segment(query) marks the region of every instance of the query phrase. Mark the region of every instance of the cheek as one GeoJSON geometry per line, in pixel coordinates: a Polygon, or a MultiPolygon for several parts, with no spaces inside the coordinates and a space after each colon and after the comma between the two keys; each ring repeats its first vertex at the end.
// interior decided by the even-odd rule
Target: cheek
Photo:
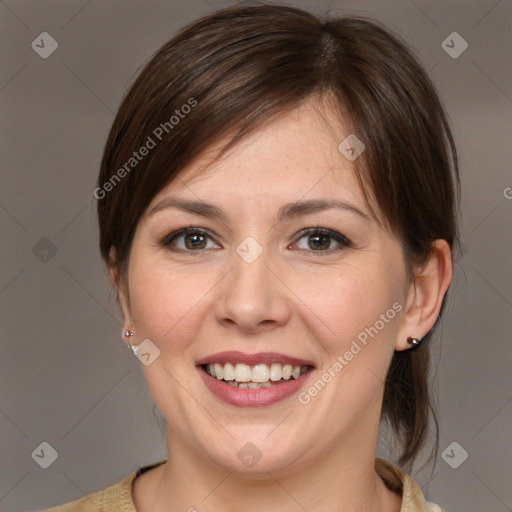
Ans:
{"type": "MultiPolygon", "coordinates": [[[[326,386],[327,392],[321,396],[332,407],[333,417],[343,417],[348,409],[356,416],[365,414],[370,405],[380,403],[387,371],[393,355],[400,316],[403,309],[400,299],[398,275],[388,279],[377,278],[377,272],[368,271],[338,274],[324,281],[317,281],[315,285],[323,285],[321,294],[311,289],[308,297],[307,286],[303,286],[304,301],[315,314],[309,313],[310,322],[309,329],[313,331],[315,340],[323,355],[323,365],[317,378],[325,382],[330,382],[326,386]]],[[[309,388],[306,393],[314,397],[323,386],[312,384],[316,389],[309,388]]]]}
{"type": "Polygon", "coordinates": [[[189,271],[180,272],[175,269],[166,269],[165,265],[141,264],[134,260],[130,277],[130,295],[133,320],[137,328],[137,336],[149,338],[163,350],[171,352],[178,352],[187,344],[200,328],[201,323],[197,316],[202,315],[204,308],[203,299],[213,285],[215,280],[210,276],[189,271]]]}
{"type": "Polygon", "coordinates": [[[319,378],[332,381],[327,394],[342,409],[350,404],[353,410],[359,410],[360,405],[374,400],[378,401],[395,346],[395,341],[402,311],[401,282],[403,278],[400,269],[378,265],[367,265],[358,269],[354,267],[316,279],[314,283],[309,280],[303,281],[297,294],[307,306],[303,310],[302,319],[309,319],[307,328],[314,334],[314,338],[322,355],[324,365],[320,372],[319,378]],[[382,268],[388,269],[383,273],[382,268]]]}
{"type": "Polygon", "coordinates": [[[297,285],[297,295],[304,304],[305,310],[310,310],[309,316],[316,319],[318,324],[324,324],[322,330],[332,346],[342,348],[349,338],[356,338],[361,332],[377,323],[377,328],[381,331],[394,324],[397,316],[396,306],[394,310],[392,305],[400,299],[398,275],[390,276],[389,280],[377,275],[370,269],[357,271],[345,272],[322,276],[318,275],[314,282],[308,279],[297,285]],[[384,315],[383,321],[380,315],[384,315]]]}

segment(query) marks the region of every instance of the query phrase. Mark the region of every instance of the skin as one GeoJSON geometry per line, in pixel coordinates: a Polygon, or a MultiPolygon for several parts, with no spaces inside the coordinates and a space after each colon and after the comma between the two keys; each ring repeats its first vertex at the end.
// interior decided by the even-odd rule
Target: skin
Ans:
{"type": "MultiPolygon", "coordinates": [[[[201,154],[179,173],[179,177],[155,196],[136,228],[126,279],[119,279],[113,250],[110,278],[119,296],[127,328],[136,334],[126,342],[137,344],[148,337],[160,350],[160,356],[143,369],[148,386],[168,425],[168,462],[134,480],[133,497],[138,511],[150,511],[179,510],[259,512],[265,510],[324,512],[398,512],[402,498],[388,490],[374,469],[385,376],[394,351],[410,349],[407,336],[422,337],[432,328],[439,314],[442,299],[452,279],[451,252],[445,240],[435,241],[430,259],[409,278],[399,240],[372,216],[352,171],[352,164],[338,150],[338,145],[350,132],[319,103],[312,100],[274,119],[235,146],[223,159],[211,162],[224,141],[201,154]],[[243,408],[228,405],[209,392],[194,365],[197,359],[223,350],[239,350],[245,352],[276,351],[314,361],[316,368],[311,384],[344,353],[365,327],[371,326],[397,301],[403,308],[308,404],[301,404],[295,395],[267,407],[243,408]],[[286,203],[314,199],[337,199],[351,204],[368,218],[347,209],[329,209],[275,224],[276,211],[286,203]],[[171,196],[214,203],[225,212],[226,220],[202,217],[172,207],[147,215],[161,200],[171,196]],[[173,244],[185,252],[174,252],[160,243],[168,234],[190,225],[207,231],[211,238],[178,237],[173,244]],[[250,265],[236,253],[237,246],[248,236],[255,238],[264,252],[250,265]],[[319,226],[342,234],[352,242],[347,247],[333,239],[300,234],[301,230],[319,226]],[[246,468],[236,454],[249,441],[263,454],[255,466],[246,468]]],[[[376,204],[371,209],[381,215],[376,204]]]]}

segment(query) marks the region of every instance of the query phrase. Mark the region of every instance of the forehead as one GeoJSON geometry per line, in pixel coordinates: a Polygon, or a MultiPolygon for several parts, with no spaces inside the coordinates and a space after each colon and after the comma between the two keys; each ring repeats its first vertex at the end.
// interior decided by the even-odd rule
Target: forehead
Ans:
{"type": "Polygon", "coordinates": [[[309,199],[340,196],[363,205],[363,195],[355,175],[353,162],[349,161],[339,149],[339,145],[350,133],[337,113],[316,101],[310,100],[292,110],[283,113],[265,123],[239,141],[219,159],[219,152],[231,138],[231,134],[207,148],[180,171],[176,177],[153,200],[152,205],[170,193],[182,192],[188,196],[196,193],[196,199],[217,197],[235,201],[239,198],[245,201],[261,200],[263,195],[267,200],[309,199]]]}

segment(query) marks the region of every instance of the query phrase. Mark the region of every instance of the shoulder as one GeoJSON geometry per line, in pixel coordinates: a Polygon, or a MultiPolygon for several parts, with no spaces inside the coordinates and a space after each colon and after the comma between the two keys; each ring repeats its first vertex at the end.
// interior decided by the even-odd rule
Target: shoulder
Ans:
{"type": "Polygon", "coordinates": [[[426,501],[420,488],[416,481],[403,470],[399,467],[384,459],[375,458],[375,469],[378,474],[384,481],[387,487],[394,491],[402,495],[402,503],[400,512],[443,512],[442,508],[434,503],[426,501]]]}
{"type": "Polygon", "coordinates": [[[161,461],[157,463],[137,469],[124,479],[117,483],[102,490],[79,499],[56,507],[44,510],[43,512],[98,512],[98,510],[114,510],[124,512],[136,512],[132,496],[132,486],[133,482],[139,475],[152,468],[164,463],[166,461],[161,461]]]}
{"type": "Polygon", "coordinates": [[[131,484],[137,474],[136,470],[132,474],[118,483],[100,491],[77,500],[64,504],[60,506],[45,510],[44,512],[98,512],[98,510],[118,510],[136,512],[131,503],[131,484]]]}

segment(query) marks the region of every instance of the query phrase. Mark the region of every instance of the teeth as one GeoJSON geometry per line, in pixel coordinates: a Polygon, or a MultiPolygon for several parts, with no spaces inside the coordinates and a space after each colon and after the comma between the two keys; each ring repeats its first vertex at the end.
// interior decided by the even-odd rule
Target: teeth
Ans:
{"type": "MultiPolygon", "coordinates": [[[[252,372],[251,367],[245,364],[236,364],[235,369],[235,380],[238,382],[247,382],[251,381],[252,377],[252,372]]],[[[217,378],[219,378],[218,375],[217,378]]]]}
{"type": "Polygon", "coordinates": [[[256,383],[259,383],[268,382],[270,377],[270,372],[268,366],[265,364],[259,364],[261,365],[257,365],[252,368],[252,378],[251,380],[256,383]]]}
{"type": "Polygon", "coordinates": [[[275,382],[282,380],[296,379],[305,373],[308,367],[298,365],[274,363],[269,366],[266,364],[258,364],[252,367],[242,363],[233,364],[228,362],[224,364],[220,363],[215,363],[206,365],[207,372],[212,376],[219,380],[223,380],[236,387],[240,387],[246,389],[260,387],[269,387],[275,382]]]}
{"type": "Polygon", "coordinates": [[[223,379],[223,367],[219,363],[215,363],[214,366],[214,371],[217,378],[218,379],[223,379]]]}
{"type": "Polygon", "coordinates": [[[277,381],[281,380],[282,376],[282,365],[277,363],[273,363],[270,368],[270,379],[273,381],[277,381]]]}
{"type": "Polygon", "coordinates": [[[282,375],[283,379],[287,380],[290,379],[290,378],[292,374],[293,368],[291,364],[285,364],[283,367],[282,371],[282,375]]]}
{"type": "Polygon", "coordinates": [[[228,381],[227,384],[232,385],[230,386],[235,387],[243,389],[249,389],[264,388],[271,387],[275,385],[270,382],[257,383],[253,382],[243,382],[239,383],[235,381],[228,381]]]}
{"type": "Polygon", "coordinates": [[[223,379],[227,381],[231,381],[235,380],[235,368],[233,364],[229,363],[225,363],[223,370],[223,379]]]}

